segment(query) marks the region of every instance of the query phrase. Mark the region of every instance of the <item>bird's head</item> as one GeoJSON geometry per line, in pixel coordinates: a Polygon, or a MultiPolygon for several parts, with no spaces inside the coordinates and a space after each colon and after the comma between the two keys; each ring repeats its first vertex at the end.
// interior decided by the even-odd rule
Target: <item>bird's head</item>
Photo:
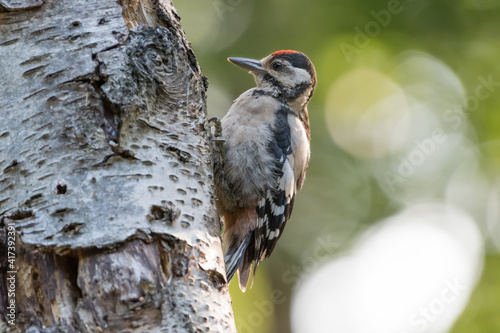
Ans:
{"type": "Polygon", "coordinates": [[[232,57],[227,59],[232,63],[237,65],[247,70],[254,75],[257,86],[267,91],[284,102],[290,104],[295,104],[302,107],[306,105],[313,93],[316,82],[316,71],[310,59],[304,54],[300,52],[291,50],[284,50],[275,52],[260,60],[232,57]]]}

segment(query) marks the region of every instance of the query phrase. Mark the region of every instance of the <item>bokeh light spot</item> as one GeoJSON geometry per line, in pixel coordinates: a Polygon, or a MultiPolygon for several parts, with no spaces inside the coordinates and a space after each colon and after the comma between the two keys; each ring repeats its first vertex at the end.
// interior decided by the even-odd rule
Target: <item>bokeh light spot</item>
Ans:
{"type": "Polygon", "coordinates": [[[326,120],[331,135],[340,147],[354,156],[365,158],[377,158],[396,152],[406,141],[410,118],[408,104],[404,93],[398,84],[380,72],[369,68],[357,68],[340,77],[331,87],[326,102],[326,120]]]}
{"type": "Polygon", "coordinates": [[[293,333],[340,332],[361,333],[444,332],[448,330],[464,308],[481,272],[482,266],[482,239],[474,221],[467,215],[451,206],[436,204],[422,204],[408,209],[384,221],[378,226],[368,231],[353,248],[350,254],[327,263],[305,279],[293,298],[291,321],[293,333]]]}

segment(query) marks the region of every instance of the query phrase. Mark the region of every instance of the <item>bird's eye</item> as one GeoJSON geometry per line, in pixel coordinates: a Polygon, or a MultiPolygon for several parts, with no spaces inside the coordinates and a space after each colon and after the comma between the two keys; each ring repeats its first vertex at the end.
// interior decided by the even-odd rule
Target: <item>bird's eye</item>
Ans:
{"type": "Polygon", "coordinates": [[[284,64],[279,61],[277,61],[272,64],[272,69],[274,70],[278,70],[282,69],[283,65],[284,64]]]}

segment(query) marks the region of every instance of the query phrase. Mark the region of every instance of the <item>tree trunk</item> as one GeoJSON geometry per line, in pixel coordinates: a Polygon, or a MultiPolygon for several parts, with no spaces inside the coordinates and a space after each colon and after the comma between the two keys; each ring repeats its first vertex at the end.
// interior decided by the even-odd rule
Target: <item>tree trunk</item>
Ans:
{"type": "Polygon", "coordinates": [[[220,225],[215,208],[212,167],[210,163],[211,139],[206,117],[206,81],[180,26],[179,19],[170,0],[73,0],[0,0],[0,214],[1,218],[0,241],[0,331],[41,332],[235,332],[230,300],[225,280],[223,257],[219,239],[220,225]]]}

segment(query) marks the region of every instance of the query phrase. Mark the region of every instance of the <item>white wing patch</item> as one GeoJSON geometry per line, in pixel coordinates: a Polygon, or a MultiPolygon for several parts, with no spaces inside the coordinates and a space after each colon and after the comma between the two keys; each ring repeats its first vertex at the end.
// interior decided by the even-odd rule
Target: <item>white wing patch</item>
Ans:
{"type": "Polygon", "coordinates": [[[290,159],[293,159],[293,155],[288,155],[282,169],[283,174],[281,178],[280,179],[279,187],[280,189],[285,191],[286,198],[287,197],[293,197],[295,194],[295,179],[294,172],[290,164],[290,159]]]}

